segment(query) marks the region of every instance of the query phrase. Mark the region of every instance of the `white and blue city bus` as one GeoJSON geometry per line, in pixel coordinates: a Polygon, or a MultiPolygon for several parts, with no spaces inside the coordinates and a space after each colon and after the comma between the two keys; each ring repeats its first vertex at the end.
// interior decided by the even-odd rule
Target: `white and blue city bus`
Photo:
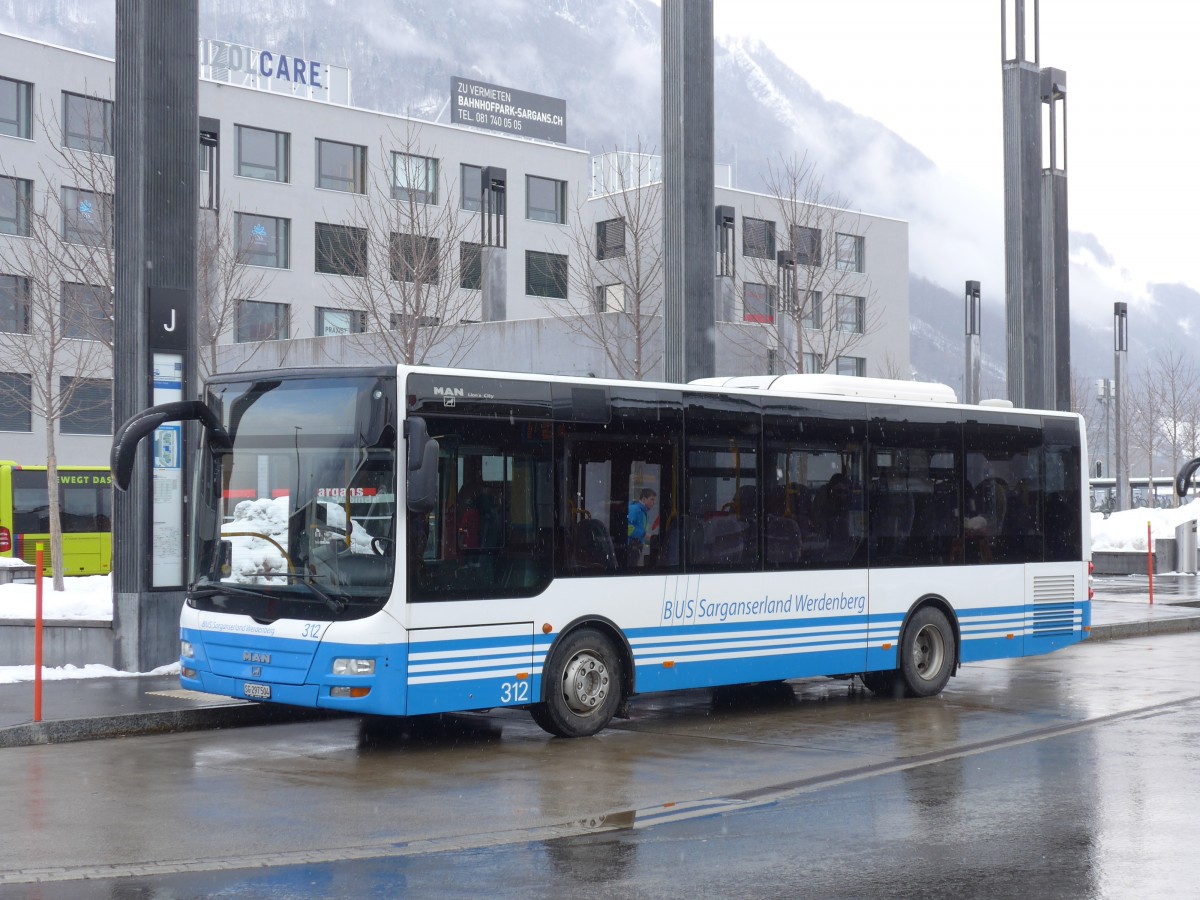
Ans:
{"type": "Polygon", "coordinates": [[[207,693],[366,714],[411,715],[504,707],[528,708],[540,726],[561,737],[591,735],[622,714],[634,694],[816,676],[858,677],[875,694],[934,696],[964,662],[1042,654],[1083,640],[1090,625],[1086,446],[1082,419],[1072,414],[960,405],[946,386],[795,374],[671,385],[398,366],[381,369],[284,370],[213,378],[203,400],[159,406],[129,420],[114,439],[114,481],[127,484],[137,441],[169,418],[204,422],[194,490],[190,587],[181,619],[182,684],[207,693]],[[645,534],[631,541],[631,506],[636,500],[645,534]]]}

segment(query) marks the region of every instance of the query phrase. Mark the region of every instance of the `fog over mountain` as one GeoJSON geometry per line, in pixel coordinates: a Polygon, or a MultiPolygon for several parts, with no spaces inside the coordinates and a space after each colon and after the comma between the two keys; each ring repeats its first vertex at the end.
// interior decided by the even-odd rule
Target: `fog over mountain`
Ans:
{"type": "MultiPolygon", "coordinates": [[[[297,0],[250,5],[237,0],[201,0],[201,36],[278,49],[350,68],[355,106],[446,121],[450,76],[458,75],[566,99],[569,145],[594,152],[660,145],[660,7],[649,0],[297,0]]],[[[965,279],[983,282],[985,377],[993,395],[1004,395],[1003,214],[1000,185],[991,195],[948,177],[918,149],[878,123],[817,92],[766,47],[752,40],[718,40],[715,59],[716,159],[733,167],[735,187],[764,193],[768,164],[806,155],[823,178],[827,192],[839,194],[847,207],[910,222],[912,361],[916,376],[960,387],[963,363],[962,292],[965,279]]],[[[1104,248],[1102,236],[1071,233],[1073,366],[1087,380],[1112,374],[1112,300],[1131,301],[1131,356],[1173,337],[1183,345],[1194,329],[1200,294],[1186,285],[1147,285],[1141,297],[1123,294],[1121,266],[1104,248]]],[[[114,53],[114,0],[0,0],[0,30],[109,56],[114,53]]]]}

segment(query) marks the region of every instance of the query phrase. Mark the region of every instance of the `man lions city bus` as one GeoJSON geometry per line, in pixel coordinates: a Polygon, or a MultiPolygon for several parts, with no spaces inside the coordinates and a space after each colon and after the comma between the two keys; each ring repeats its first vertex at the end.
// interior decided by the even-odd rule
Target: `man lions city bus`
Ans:
{"type": "Polygon", "coordinates": [[[157,407],[127,421],[113,441],[114,480],[127,485],[136,443],[164,421],[194,419],[205,424],[194,489],[192,573],[181,625],[182,684],[207,693],[358,713],[405,715],[519,706],[555,736],[594,735],[641,693],[818,676],[858,677],[875,694],[935,696],[964,663],[1045,653],[1083,640],[1090,624],[1084,423],[1077,415],[960,405],[946,386],[789,374],[683,386],[403,367],[276,371],[215,378],[204,399],[157,407]]]}
{"type": "MultiPolygon", "coordinates": [[[[62,527],[63,575],[101,575],[109,573],[111,565],[111,478],[108,467],[99,466],[58,466],[60,523],[62,527]]],[[[50,550],[50,499],[47,487],[47,466],[23,466],[11,461],[0,460],[0,558],[22,559],[31,565],[35,563],[37,544],[42,543],[44,551],[44,575],[51,575],[53,567],[50,550]]]]}

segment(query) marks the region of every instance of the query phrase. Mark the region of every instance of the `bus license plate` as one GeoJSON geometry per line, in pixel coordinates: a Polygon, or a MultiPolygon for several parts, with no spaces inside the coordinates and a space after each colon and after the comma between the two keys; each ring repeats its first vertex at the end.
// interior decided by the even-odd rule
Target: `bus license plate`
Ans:
{"type": "Polygon", "coordinates": [[[270,699],[271,695],[271,686],[267,685],[248,682],[244,684],[244,693],[247,698],[256,699],[270,699]]]}

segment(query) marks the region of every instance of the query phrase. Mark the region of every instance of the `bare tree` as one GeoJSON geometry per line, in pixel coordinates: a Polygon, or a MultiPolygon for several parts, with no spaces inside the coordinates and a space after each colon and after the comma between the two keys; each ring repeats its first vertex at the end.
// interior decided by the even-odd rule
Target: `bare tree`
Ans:
{"type": "Polygon", "coordinates": [[[112,106],[100,98],[70,96],[75,118],[65,123],[56,104],[48,104],[39,110],[37,120],[46,135],[64,135],[63,140],[49,142],[54,154],[49,164],[39,165],[43,197],[31,206],[30,222],[37,218],[49,237],[54,236],[55,261],[65,283],[89,287],[90,291],[75,291],[80,298],[75,310],[79,325],[111,352],[113,344],[113,301],[115,286],[114,239],[115,160],[112,154],[112,106]]]}
{"type": "Polygon", "coordinates": [[[111,404],[94,403],[94,389],[110,383],[111,357],[111,322],[107,334],[96,316],[96,291],[84,290],[72,278],[79,277],[74,265],[78,257],[64,250],[64,242],[58,230],[59,204],[51,191],[42,191],[27,203],[22,201],[27,217],[28,235],[18,240],[0,241],[0,271],[8,288],[0,297],[5,323],[0,326],[0,355],[16,380],[7,401],[44,420],[49,514],[50,550],[54,590],[63,591],[62,548],[56,433],[66,416],[103,420],[111,430],[111,404]],[[28,393],[17,382],[29,377],[28,393]]]}
{"type": "Polygon", "coordinates": [[[1154,379],[1157,385],[1157,421],[1162,435],[1170,449],[1170,471],[1173,475],[1178,470],[1187,447],[1189,422],[1200,382],[1196,369],[1189,354],[1173,342],[1155,352],[1151,365],[1154,379]]]}
{"type": "Polygon", "coordinates": [[[463,285],[478,286],[480,275],[480,245],[467,240],[471,217],[462,214],[454,201],[454,181],[444,173],[435,148],[421,148],[417,123],[411,124],[404,135],[381,143],[381,156],[390,163],[382,173],[378,168],[349,221],[317,225],[318,270],[341,276],[329,281],[331,300],[358,322],[355,331],[372,332],[359,342],[363,353],[392,361],[420,364],[435,352],[441,363],[454,366],[470,350],[478,332],[460,326],[479,315],[477,294],[463,285]]]}
{"type": "Polygon", "coordinates": [[[218,343],[235,332],[239,305],[242,301],[251,300],[263,293],[274,279],[272,269],[247,265],[250,255],[249,246],[236,231],[236,219],[222,215],[219,209],[201,209],[197,234],[197,320],[200,376],[203,380],[217,372],[218,343]]]}
{"type": "Polygon", "coordinates": [[[743,221],[742,271],[737,274],[743,306],[743,321],[757,322],[759,327],[744,331],[745,339],[775,353],[777,372],[836,371],[839,358],[849,355],[879,324],[881,316],[870,281],[863,273],[865,231],[859,215],[847,209],[845,199],[827,190],[823,179],[807,157],[790,157],[768,164],[767,192],[772,198],[776,220],[782,227],[782,234],[776,234],[774,220],[743,221]]]}
{"type": "MultiPolygon", "coordinates": [[[[1123,405],[1124,430],[1128,448],[1139,455],[1145,462],[1147,475],[1153,478],[1154,464],[1160,437],[1160,410],[1161,396],[1156,373],[1151,366],[1147,366],[1129,377],[1129,395],[1123,405]]],[[[1124,459],[1131,473],[1137,473],[1137,467],[1128,451],[1124,459]]]]}
{"type": "Polygon", "coordinates": [[[594,205],[578,199],[572,226],[564,249],[569,259],[568,292],[576,301],[564,307],[561,301],[544,302],[546,309],[584,339],[602,350],[616,377],[634,380],[662,377],[663,273],[662,230],[662,182],[654,170],[657,158],[638,140],[635,153],[614,152],[601,158],[606,167],[602,193],[594,205]]]}
{"type": "MultiPolygon", "coordinates": [[[[1088,445],[1091,453],[1091,460],[1095,459],[1103,453],[1104,443],[1104,424],[1102,401],[1097,395],[1093,381],[1082,375],[1073,365],[1070,372],[1071,411],[1078,413],[1084,418],[1088,445]]],[[[1094,466],[1089,459],[1089,478],[1095,474],[1094,466]]],[[[1104,475],[1111,474],[1105,470],[1104,475]]]]}

